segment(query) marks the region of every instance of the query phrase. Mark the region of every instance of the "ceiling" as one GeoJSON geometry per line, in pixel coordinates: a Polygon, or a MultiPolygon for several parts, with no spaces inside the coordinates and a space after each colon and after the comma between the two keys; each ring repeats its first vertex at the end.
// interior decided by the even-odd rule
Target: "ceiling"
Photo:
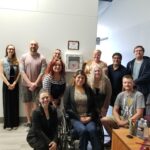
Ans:
{"type": "Polygon", "coordinates": [[[114,0],[99,0],[102,1],[112,2],[114,0]]]}
{"type": "Polygon", "coordinates": [[[112,1],[114,0],[99,0],[98,12],[98,16],[102,16],[104,14],[102,13],[106,13],[104,12],[108,10],[107,9],[111,6],[113,2],[112,1]]]}

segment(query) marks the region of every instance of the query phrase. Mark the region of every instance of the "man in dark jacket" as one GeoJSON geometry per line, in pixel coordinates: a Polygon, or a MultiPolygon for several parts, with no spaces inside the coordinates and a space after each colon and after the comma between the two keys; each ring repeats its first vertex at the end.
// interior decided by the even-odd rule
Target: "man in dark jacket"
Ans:
{"type": "Polygon", "coordinates": [[[145,103],[146,103],[148,94],[150,93],[150,58],[146,56],[144,56],[144,54],[145,50],[143,46],[139,45],[134,48],[135,59],[131,60],[132,61],[128,62],[127,66],[127,70],[129,74],[131,74],[134,80],[135,88],[139,91],[143,93],[145,99],[145,103]]]}

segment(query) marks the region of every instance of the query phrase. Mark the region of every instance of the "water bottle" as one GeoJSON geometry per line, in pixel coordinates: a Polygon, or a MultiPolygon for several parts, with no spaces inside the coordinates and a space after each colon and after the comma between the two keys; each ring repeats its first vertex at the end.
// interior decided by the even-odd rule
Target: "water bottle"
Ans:
{"type": "Polygon", "coordinates": [[[136,131],[137,125],[137,121],[132,121],[130,118],[129,121],[129,134],[132,135],[136,136],[136,131]]]}
{"type": "Polygon", "coordinates": [[[136,132],[137,137],[144,139],[143,138],[144,126],[143,127],[144,121],[144,119],[142,117],[138,122],[137,130],[137,134],[136,132]]]}
{"type": "Polygon", "coordinates": [[[147,124],[147,120],[144,120],[143,127],[144,127],[144,131],[143,136],[144,140],[150,139],[149,138],[149,129],[147,124]]]}

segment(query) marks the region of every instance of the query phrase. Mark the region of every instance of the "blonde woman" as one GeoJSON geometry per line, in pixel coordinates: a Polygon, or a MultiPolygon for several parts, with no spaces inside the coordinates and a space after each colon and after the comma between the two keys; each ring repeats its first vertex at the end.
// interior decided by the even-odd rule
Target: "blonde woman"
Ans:
{"type": "Polygon", "coordinates": [[[4,129],[10,130],[13,129],[17,129],[17,128],[19,124],[19,94],[18,81],[20,76],[19,69],[19,63],[16,57],[15,46],[11,44],[8,44],[6,48],[6,52],[5,56],[0,62],[0,75],[3,81],[3,99],[4,125],[4,129]]]}
{"type": "Polygon", "coordinates": [[[106,116],[107,111],[110,103],[111,93],[112,95],[112,90],[110,81],[103,71],[102,72],[102,68],[98,65],[94,65],[92,70],[91,73],[91,74],[88,79],[89,84],[91,87],[94,93],[94,95],[98,112],[101,114],[98,114],[102,117],[106,116]]]}
{"type": "Polygon", "coordinates": [[[87,76],[87,77],[90,76],[91,73],[94,66],[97,65],[103,70],[103,72],[107,75],[108,72],[106,71],[108,71],[107,64],[101,60],[100,61],[101,57],[101,53],[102,54],[101,50],[97,49],[93,51],[93,59],[88,61],[83,64],[83,69],[87,76]]]}

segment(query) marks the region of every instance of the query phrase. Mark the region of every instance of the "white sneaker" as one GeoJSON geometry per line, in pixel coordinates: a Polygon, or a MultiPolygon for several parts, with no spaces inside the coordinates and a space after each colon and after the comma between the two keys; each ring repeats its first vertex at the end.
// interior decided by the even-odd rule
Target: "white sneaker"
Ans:
{"type": "Polygon", "coordinates": [[[11,128],[6,128],[7,131],[11,131],[13,129],[11,128]]]}
{"type": "Polygon", "coordinates": [[[18,127],[14,127],[11,129],[16,130],[18,129],[18,127]]]}
{"type": "Polygon", "coordinates": [[[26,127],[25,131],[28,132],[29,132],[30,128],[31,127],[26,127]]]}

